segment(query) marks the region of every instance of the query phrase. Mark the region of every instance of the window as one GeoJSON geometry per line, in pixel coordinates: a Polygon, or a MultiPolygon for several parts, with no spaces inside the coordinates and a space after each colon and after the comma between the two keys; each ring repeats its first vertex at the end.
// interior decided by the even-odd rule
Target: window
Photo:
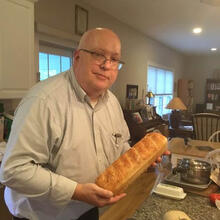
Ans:
{"type": "Polygon", "coordinates": [[[69,50],[60,49],[41,45],[40,47],[39,58],[39,64],[40,80],[44,80],[50,77],[58,74],[69,69],[71,67],[72,63],[72,54],[73,52],[69,50]]]}
{"type": "Polygon", "coordinates": [[[155,96],[151,100],[151,104],[155,106],[156,106],[156,110],[159,115],[161,116],[165,114],[170,113],[171,110],[165,108],[166,106],[173,97],[173,85],[174,79],[173,72],[169,70],[165,69],[158,68],[153,66],[148,66],[148,70],[147,79],[148,85],[147,87],[148,91],[152,91],[155,96]]]}

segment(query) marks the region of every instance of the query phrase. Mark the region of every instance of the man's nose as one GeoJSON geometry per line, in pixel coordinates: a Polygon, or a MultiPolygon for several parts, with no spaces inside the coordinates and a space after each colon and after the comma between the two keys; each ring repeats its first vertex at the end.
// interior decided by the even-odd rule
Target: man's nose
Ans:
{"type": "Polygon", "coordinates": [[[111,59],[107,58],[103,61],[103,62],[101,66],[106,67],[104,68],[109,68],[109,70],[112,66],[112,62],[111,59]]]}

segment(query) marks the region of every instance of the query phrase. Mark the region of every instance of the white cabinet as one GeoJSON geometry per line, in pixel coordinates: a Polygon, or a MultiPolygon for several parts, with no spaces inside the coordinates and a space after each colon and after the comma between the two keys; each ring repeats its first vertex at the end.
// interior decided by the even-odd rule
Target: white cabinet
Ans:
{"type": "Polygon", "coordinates": [[[34,3],[37,0],[0,0],[0,99],[13,98],[19,98],[23,96],[27,91],[34,83],[34,16],[34,3]]]}

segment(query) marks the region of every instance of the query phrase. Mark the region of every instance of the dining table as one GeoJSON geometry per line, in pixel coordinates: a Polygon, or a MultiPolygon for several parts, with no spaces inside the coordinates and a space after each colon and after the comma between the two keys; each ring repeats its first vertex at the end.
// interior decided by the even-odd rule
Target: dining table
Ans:
{"type": "Polygon", "coordinates": [[[220,149],[220,142],[213,142],[201,140],[190,139],[186,145],[184,138],[180,138],[176,137],[177,138],[172,138],[168,143],[168,149],[173,153],[198,157],[205,157],[209,151],[217,149],[220,149]]]}
{"type": "Polygon", "coordinates": [[[175,137],[177,138],[172,138],[168,143],[168,149],[171,153],[172,154],[171,161],[173,167],[175,167],[177,164],[178,160],[179,160],[185,157],[192,159],[201,159],[201,160],[205,159],[205,158],[209,152],[213,150],[220,149],[220,143],[218,142],[212,142],[208,141],[191,139],[186,143],[186,142],[183,138],[175,137]]]}

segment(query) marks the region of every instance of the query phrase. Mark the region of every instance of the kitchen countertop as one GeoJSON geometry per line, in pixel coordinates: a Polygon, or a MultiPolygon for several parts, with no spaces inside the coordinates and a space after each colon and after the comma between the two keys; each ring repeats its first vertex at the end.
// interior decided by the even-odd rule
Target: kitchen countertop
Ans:
{"type": "Polygon", "coordinates": [[[220,192],[220,189],[215,188],[215,191],[211,188],[213,190],[202,191],[202,195],[198,195],[198,192],[188,192],[187,189],[183,189],[187,194],[186,198],[182,200],[176,200],[163,197],[155,194],[150,194],[155,185],[156,184],[161,181],[164,177],[161,178],[158,174],[166,174],[170,172],[170,167],[169,160],[161,162],[163,168],[152,168],[138,177],[136,181],[129,186],[127,192],[127,196],[122,199],[115,204],[109,207],[105,207],[100,214],[100,220],[162,220],[163,215],[170,210],[179,210],[183,211],[193,220],[220,220],[220,211],[215,206],[211,204],[208,197],[204,197],[210,194],[210,192],[216,192],[220,192]]]}
{"type": "Polygon", "coordinates": [[[220,219],[220,210],[218,210],[215,206],[210,203],[209,198],[194,194],[190,193],[187,193],[187,196],[182,200],[176,200],[167,198],[157,195],[153,193],[148,197],[140,207],[134,214],[131,219],[138,220],[162,220],[163,215],[168,211],[171,210],[178,210],[183,211],[193,220],[216,220],[220,219]]]}

